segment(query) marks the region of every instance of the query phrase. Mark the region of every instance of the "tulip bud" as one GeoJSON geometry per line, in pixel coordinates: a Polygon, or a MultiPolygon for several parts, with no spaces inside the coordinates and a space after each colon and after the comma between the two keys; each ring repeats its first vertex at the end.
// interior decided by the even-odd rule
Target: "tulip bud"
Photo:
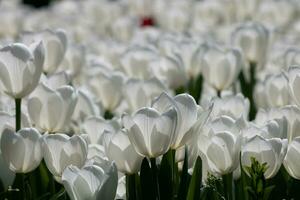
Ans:
{"type": "Polygon", "coordinates": [[[290,91],[290,93],[293,99],[298,106],[300,106],[300,98],[299,87],[298,89],[300,82],[300,67],[298,66],[291,66],[288,70],[288,75],[287,73],[288,78],[288,82],[290,91]]]}
{"type": "Polygon", "coordinates": [[[94,92],[97,98],[97,101],[100,101],[105,109],[111,112],[120,104],[122,97],[122,86],[124,83],[124,76],[122,73],[116,72],[103,71],[99,70],[100,71],[93,72],[93,74],[89,75],[89,80],[88,84],[93,92],[94,92]]]}
{"type": "Polygon", "coordinates": [[[29,48],[22,44],[17,43],[4,47],[0,51],[0,85],[2,85],[3,91],[7,94],[13,98],[18,99],[22,98],[30,94],[35,88],[38,84],[42,72],[42,68],[44,60],[44,50],[42,44],[40,43],[31,51],[29,48]]]}
{"type": "Polygon", "coordinates": [[[177,115],[175,110],[171,108],[167,112],[161,113],[155,109],[149,107],[145,107],[138,110],[133,116],[127,115],[123,115],[122,119],[124,126],[128,131],[128,136],[136,151],[138,153],[143,156],[153,158],[157,157],[166,153],[169,149],[174,136],[176,125],[177,115]]]}
{"type": "Polygon", "coordinates": [[[133,174],[137,173],[140,169],[143,158],[143,157],[138,154],[135,150],[128,137],[128,132],[125,130],[120,130],[119,132],[115,133],[111,133],[107,132],[104,136],[105,150],[106,154],[110,161],[114,161],[119,171],[126,174],[133,174]]]}
{"type": "Polygon", "coordinates": [[[285,139],[282,140],[278,138],[266,139],[262,137],[257,135],[245,143],[242,148],[241,153],[241,162],[243,166],[251,166],[251,158],[253,157],[259,162],[262,164],[267,162],[267,167],[268,167],[264,174],[265,178],[268,179],[274,177],[277,173],[281,166],[286,152],[287,146],[287,140],[285,139]]]}
{"type": "Polygon", "coordinates": [[[129,111],[132,113],[139,109],[143,107],[150,106],[151,104],[151,100],[160,95],[163,91],[167,91],[166,87],[162,82],[155,78],[153,78],[149,80],[145,80],[129,79],[123,87],[123,94],[127,103],[129,107],[129,111]]]}
{"type": "Polygon", "coordinates": [[[44,135],[43,140],[42,146],[44,159],[48,169],[53,175],[55,179],[59,182],[61,182],[61,176],[65,168],[70,165],[74,165],[80,168],[83,166],[86,160],[88,151],[86,142],[80,136],[76,136],[70,137],[64,134],[54,134],[50,135],[44,135]]]}
{"type": "Polygon", "coordinates": [[[22,35],[22,42],[23,40],[25,44],[31,44],[37,42],[42,42],[43,45],[45,49],[45,61],[43,64],[43,69],[45,73],[54,73],[63,59],[67,48],[67,37],[65,32],[61,30],[54,31],[48,30],[43,31],[34,33],[32,32],[27,32],[22,35]]]}
{"type": "Polygon", "coordinates": [[[260,70],[264,65],[266,60],[268,47],[269,34],[266,28],[262,25],[258,23],[248,22],[249,23],[244,23],[237,27],[232,34],[232,38],[231,38],[233,45],[241,49],[242,52],[246,59],[249,63],[255,63],[260,70]]]}
{"type": "Polygon", "coordinates": [[[228,49],[222,48],[215,46],[207,46],[207,49],[203,51],[201,58],[201,64],[203,76],[206,81],[213,87],[218,91],[221,91],[229,88],[237,78],[240,72],[242,64],[242,57],[239,51],[235,49],[228,49]]]}
{"type": "Polygon", "coordinates": [[[300,169],[299,165],[300,151],[300,137],[297,137],[292,140],[292,142],[288,145],[288,149],[285,157],[283,163],[285,168],[289,174],[291,176],[296,179],[300,180],[300,169]]]}
{"type": "Polygon", "coordinates": [[[36,129],[32,128],[25,128],[20,130],[16,133],[12,128],[5,128],[2,134],[1,141],[1,151],[4,159],[8,164],[11,170],[17,173],[27,173],[32,171],[39,166],[42,159],[41,147],[40,138],[41,140],[41,135],[36,129]]]}
{"type": "Polygon", "coordinates": [[[88,139],[90,144],[98,144],[102,145],[102,137],[105,131],[116,133],[121,127],[119,123],[116,119],[108,120],[98,117],[91,117],[87,119],[86,119],[82,125],[82,132],[87,134],[88,135],[88,139]]]}
{"type": "Polygon", "coordinates": [[[30,118],[34,124],[40,131],[44,132],[48,131],[49,132],[55,132],[66,131],[71,120],[71,117],[75,107],[77,100],[77,93],[73,87],[69,86],[64,86],[57,89],[53,90],[45,85],[41,83],[30,97],[28,101],[28,111],[30,118]]]}
{"type": "Polygon", "coordinates": [[[91,200],[104,199],[114,199],[118,183],[118,178],[116,166],[111,163],[109,167],[103,167],[95,165],[89,165],[85,166],[81,169],[76,166],[71,165],[66,168],[63,173],[62,178],[62,182],[68,194],[72,200],[80,200],[87,199],[91,200]]]}

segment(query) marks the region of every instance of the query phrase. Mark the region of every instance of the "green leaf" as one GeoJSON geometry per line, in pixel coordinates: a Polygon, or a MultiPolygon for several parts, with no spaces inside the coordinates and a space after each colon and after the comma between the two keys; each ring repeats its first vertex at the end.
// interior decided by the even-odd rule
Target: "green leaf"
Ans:
{"type": "Polygon", "coordinates": [[[186,146],[185,148],[185,155],[183,167],[181,174],[180,184],[179,186],[178,199],[186,199],[187,194],[188,190],[188,187],[190,179],[190,175],[188,173],[188,151],[186,146]]]}
{"type": "Polygon", "coordinates": [[[268,200],[271,193],[275,187],[275,185],[271,185],[273,186],[266,187],[264,191],[263,200],[268,200]]]}
{"type": "Polygon", "coordinates": [[[156,199],[155,194],[155,186],[153,178],[151,171],[151,169],[148,162],[147,158],[144,158],[142,162],[140,174],[140,179],[142,195],[142,199],[145,200],[152,200],[156,199]]]}
{"type": "Polygon", "coordinates": [[[198,200],[200,197],[200,192],[202,181],[202,161],[200,157],[201,156],[198,156],[196,162],[191,180],[189,185],[187,197],[187,200],[198,200]]]}
{"type": "Polygon", "coordinates": [[[160,191],[161,199],[170,200],[173,198],[173,192],[174,194],[173,187],[174,189],[173,182],[173,171],[174,161],[172,153],[172,150],[169,150],[165,155],[164,153],[160,166],[160,168],[158,176],[159,182],[160,191]]]}

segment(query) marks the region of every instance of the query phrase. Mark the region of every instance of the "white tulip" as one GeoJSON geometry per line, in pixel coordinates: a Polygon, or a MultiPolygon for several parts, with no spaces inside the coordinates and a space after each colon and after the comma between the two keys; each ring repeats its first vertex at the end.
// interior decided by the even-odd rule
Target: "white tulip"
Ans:
{"type": "Polygon", "coordinates": [[[236,136],[229,132],[223,131],[225,132],[222,132],[218,133],[211,137],[209,142],[207,145],[207,150],[205,153],[210,170],[218,174],[223,175],[233,172],[238,166],[239,164],[239,156],[241,145],[241,136],[236,136]]]}
{"type": "Polygon", "coordinates": [[[37,42],[42,42],[45,49],[45,61],[43,67],[44,72],[49,73],[54,73],[63,59],[67,48],[67,38],[66,33],[62,30],[53,31],[49,30],[43,30],[45,31],[38,32],[32,33],[34,32],[27,32],[22,35],[22,41],[26,44],[31,44],[37,42]]]}
{"type": "Polygon", "coordinates": [[[32,128],[25,128],[20,130],[16,133],[13,128],[5,128],[2,134],[1,141],[1,151],[4,159],[8,164],[11,170],[17,173],[27,173],[32,171],[39,166],[42,159],[41,144],[41,135],[36,129],[32,128]]]}
{"type": "Polygon", "coordinates": [[[232,34],[232,42],[234,46],[240,48],[247,61],[250,63],[254,63],[257,65],[258,69],[261,69],[264,65],[266,60],[268,47],[269,34],[266,28],[262,25],[258,23],[251,22],[247,22],[242,24],[236,28],[232,34]]]}
{"type": "Polygon", "coordinates": [[[268,168],[264,174],[265,178],[267,179],[271,178],[275,176],[279,170],[282,164],[284,157],[286,153],[287,145],[287,140],[285,139],[282,140],[278,138],[269,139],[265,139],[262,137],[257,135],[245,143],[242,148],[241,153],[241,162],[243,166],[251,166],[251,158],[253,157],[259,162],[262,164],[267,163],[268,168]]]}
{"type": "Polygon", "coordinates": [[[122,176],[124,177],[119,178],[117,190],[116,195],[116,199],[122,199],[126,200],[126,176],[122,176]]]}
{"type": "Polygon", "coordinates": [[[76,123],[80,123],[82,122],[89,117],[96,116],[100,116],[100,115],[102,112],[99,106],[95,103],[94,102],[91,96],[89,93],[82,89],[83,90],[78,90],[78,99],[75,107],[74,112],[72,116],[72,121],[73,119],[76,123]]]}
{"type": "Polygon", "coordinates": [[[213,105],[211,116],[212,118],[217,117],[222,115],[226,115],[236,119],[242,118],[246,120],[248,119],[248,116],[250,104],[248,99],[244,97],[241,93],[236,94],[238,95],[221,95],[221,97],[217,97],[213,98],[211,102],[213,105]]]}
{"type": "Polygon", "coordinates": [[[122,86],[124,83],[125,78],[123,74],[119,72],[112,72],[99,70],[89,76],[89,80],[88,84],[93,92],[95,93],[98,102],[99,101],[100,101],[105,109],[111,111],[109,112],[113,112],[116,107],[120,104],[122,97],[122,86]]]}
{"type": "Polygon", "coordinates": [[[289,174],[291,176],[296,179],[300,180],[300,165],[299,167],[300,159],[299,161],[300,155],[300,137],[295,137],[292,142],[288,145],[288,149],[285,157],[283,163],[285,168],[289,174]]]}
{"type": "Polygon", "coordinates": [[[37,87],[35,91],[30,97],[28,101],[28,111],[30,118],[34,124],[40,131],[44,132],[48,131],[49,132],[55,132],[66,131],[69,125],[77,100],[77,93],[73,87],[69,86],[63,86],[55,90],[53,90],[42,83],[37,87]]]}
{"type": "Polygon", "coordinates": [[[256,124],[261,125],[265,124],[267,121],[274,120],[274,119],[283,122],[285,118],[287,122],[287,129],[286,134],[283,136],[288,139],[288,142],[291,142],[294,138],[299,136],[300,120],[300,110],[297,106],[293,106],[289,105],[281,108],[275,108],[268,110],[259,110],[256,116],[255,121],[256,124]]]}
{"type": "Polygon", "coordinates": [[[138,153],[143,156],[153,158],[157,157],[162,155],[168,151],[173,140],[176,126],[177,115],[176,111],[172,108],[167,111],[168,112],[160,113],[155,108],[145,107],[138,110],[133,116],[127,115],[123,115],[122,119],[124,126],[128,131],[128,136],[136,151],[138,153]]]}
{"type": "Polygon", "coordinates": [[[218,91],[224,90],[230,87],[237,78],[240,72],[242,65],[242,57],[239,51],[235,49],[228,49],[210,45],[211,46],[207,46],[207,49],[203,51],[201,58],[201,64],[203,76],[206,81],[213,87],[218,91]]]}
{"type": "Polygon", "coordinates": [[[79,136],[70,137],[64,134],[53,134],[51,135],[45,135],[43,138],[42,148],[43,150],[43,156],[47,167],[57,181],[61,183],[61,178],[62,174],[66,167],[70,165],[74,165],[80,168],[84,165],[86,160],[88,151],[86,143],[84,139],[79,136]]]}
{"type": "Polygon", "coordinates": [[[23,44],[15,43],[14,44],[7,46],[0,49],[0,84],[2,89],[3,87],[4,92],[13,98],[17,99],[22,98],[30,94],[35,88],[38,84],[42,72],[42,68],[44,60],[44,50],[41,43],[37,44],[33,50],[23,44]]]}
{"type": "Polygon", "coordinates": [[[177,124],[175,133],[171,148],[175,149],[179,148],[184,145],[191,140],[194,133],[192,130],[193,127],[199,119],[201,120],[197,123],[202,123],[207,118],[202,118],[201,115],[206,112],[201,112],[202,108],[198,107],[193,97],[188,94],[180,94],[174,97],[175,98],[170,97],[167,93],[162,93],[151,105],[158,110],[162,111],[162,110],[166,111],[171,108],[174,107],[176,111],[177,115],[177,124]]]}
{"type": "Polygon", "coordinates": [[[298,87],[299,87],[300,83],[300,67],[298,66],[291,66],[288,70],[287,74],[288,78],[288,82],[291,95],[293,99],[298,106],[300,106],[300,95],[298,87]]]}
{"type": "Polygon", "coordinates": [[[156,52],[150,48],[138,47],[133,47],[129,49],[122,55],[120,62],[121,62],[121,64],[122,68],[127,75],[132,78],[145,79],[149,79],[151,74],[150,72],[150,68],[149,64],[158,58],[158,56],[156,52]]]}
{"type": "Polygon", "coordinates": [[[116,119],[108,120],[106,120],[100,117],[90,117],[85,120],[81,126],[82,126],[82,132],[87,134],[88,135],[88,139],[90,144],[98,144],[103,145],[102,142],[104,132],[106,131],[114,133],[116,133],[121,127],[119,123],[116,119]]]}
{"type": "Polygon", "coordinates": [[[115,165],[111,164],[109,168],[106,169],[96,165],[90,165],[84,166],[81,170],[76,166],[71,165],[66,168],[63,173],[62,178],[62,182],[68,194],[72,200],[87,200],[110,199],[114,199],[118,183],[117,170],[115,165]]]}
{"type": "Polygon", "coordinates": [[[157,79],[153,78],[149,80],[145,80],[130,79],[127,81],[123,87],[123,94],[128,105],[130,113],[131,112],[132,113],[139,109],[143,107],[150,106],[151,104],[151,100],[160,95],[163,91],[167,91],[167,89],[164,84],[157,79]]]}
{"type": "Polygon", "coordinates": [[[114,161],[119,171],[126,174],[133,174],[137,173],[140,169],[142,161],[144,157],[139,155],[135,150],[133,145],[131,143],[128,136],[128,131],[124,130],[121,130],[116,133],[109,133],[109,132],[104,135],[105,150],[106,154],[110,161],[114,161]]]}
{"type": "Polygon", "coordinates": [[[173,57],[169,56],[165,56],[167,57],[160,57],[156,60],[151,63],[151,68],[153,75],[163,82],[168,86],[175,89],[179,87],[184,86],[188,80],[188,78],[185,74],[185,73],[182,62],[180,62],[181,60],[174,56],[173,57]]]}

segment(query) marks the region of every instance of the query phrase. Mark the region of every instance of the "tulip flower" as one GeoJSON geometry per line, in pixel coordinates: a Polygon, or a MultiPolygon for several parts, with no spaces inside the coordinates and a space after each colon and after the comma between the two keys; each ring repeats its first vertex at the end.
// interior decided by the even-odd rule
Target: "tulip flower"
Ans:
{"type": "Polygon", "coordinates": [[[63,173],[62,178],[62,182],[68,194],[72,200],[83,200],[87,199],[91,200],[106,199],[114,199],[118,183],[118,178],[116,166],[112,163],[109,167],[103,167],[95,165],[90,165],[84,166],[81,170],[76,166],[71,165],[66,168],[63,173]]]}
{"type": "Polygon", "coordinates": [[[41,43],[37,44],[33,50],[31,50],[31,47],[28,47],[23,44],[16,43],[6,46],[0,49],[0,83],[4,92],[10,96],[15,99],[20,99],[30,94],[35,88],[37,86],[42,72],[42,68],[44,60],[44,51],[43,47],[41,43]]]}
{"type": "Polygon", "coordinates": [[[241,54],[238,50],[234,49],[228,49],[210,45],[204,50],[200,60],[201,60],[201,64],[203,76],[206,81],[219,92],[226,89],[230,87],[237,78],[240,72],[242,64],[242,58],[241,54]]]}
{"type": "Polygon", "coordinates": [[[157,59],[158,57],[157,53],[150,48],[136,47],[134,46],[126,51],[122,56],[120,60],[122,68],[127,75],[132,78],[143,79],[149,79],[150,72],[150,68],[149,64],[153,61],[157,59]]]}
{"type": "Polygon", "coordinates": [[[263,85],[262,92],[258,94],[256,89],[256,96],[259,98],[265,98],[265,101],[269,108],[270,107],[279,107],[287,105],[290,105],[292,101],[291,96],[289,92],[289,89],[288,82],[285,77],[284,74],[280,73],[282,74],[276,74],[267,76],[267,77],[262,84],[263,85]]]}
{"type": "Polygon", "coordinates": [[[106,154],[110,161],[114,161],[119,171],[126,174],[133,174],[137,173],[140,169],[143,158],[143,157],[138,154],[135,150],[128,137],[128,132],[125,130],[121,130],[116,133],[111,133],[107,132],[104,136],[105,150],[106,154]]]}
{"type": "Polygon", "coordinates": [[[265,139],[262,137],[257,135],[245,143],[242,148],[241,153],[241,162],[243,166],[251,166],[251,157],[254,157],[257,161],[261,163],[261,164],[266,163],[268,167],[264,174],[265,178],[268,179],[274,177],[277,173],[281,166],[287,149],[287,139],[280,140],[279,138],[265,139]]]}
{"type": "Polygon", "coordinates": [[[246,120],[248,119],[249,108],[250,108],[249,100],[245,98],[242,94],[238,93],[237,95],[221,95],[221,97],[217,97],[213,99],[211,103],[213,104],[211,116],[212,118],[218,117],[222,115],[226,115],[236,119],[242,118],[246,120]]]}
{"type": "Polygon", "coordinates": [[[283,162],[285,168],[289,174],[291,176],[296,179],[300,180],[300,169],[299,165],[300,151],[300,137],[297,137],[292,140],[292,141],[288,146],[287,152],[283,162]]]}
{"type": "Polygon", "coordinates": [[[179,94],[172,98],[167,93],[163,93],[152,102],[152,106],[158,110],[162,111],[166,111],[172,107],[176,110],[177,116],[177,124],[175,133],[173,141],[171,147],[172,149],[176,149],[181,147],[192,140],[194,135],[202,128],[202,126],[206,121],[211,111],[211,108],[204,110],[199,106],[196,103],[193,97],[188,94],[179,94]]]}
{"type": "Polygon", "coordinates": [[[149,107],[145,107],[140,109],[131,116],[127,114],[123,115],[122,119],[124,126],[128,131],[128,136],[136,151],[138,153],[143,156],[151,158],[155,158],[166,153],[169,149],[174,136],[176,125],[177,115],[174,109],[171,109],[165,112],[161,113],[157,110],[153,108],[149,107]]]}
{"type": "Polygon", "coordinates": [[[105,109],[111,112],[113,112],[116,107],[120,104],[122,97],[122,86],[124,82],[124,78],[125,79],[123,74],[119,72],[112,72],[99,70],[88,76],[89,80],[88,84],[91,89],[95,94],[97,98],[97,101],[100,101],[105,109]]]}
{"type": "Polygon", "coordinates": [[[82,126],[82,132],[87,134],[88,135],[88,139],[90,144],[98,144],[102,145],[102,137],[105,131],[115,133],[121,128],[119,122],[115,119],[110,120],[106,120],[101,117],[90,117],[85,120],[81,126],[82,126]]]}
{"type": "Polygon", "coordinates": [[[43,45],[45,49],[45,61],[43,64],[43,69],[45,73],[50,73],[48,74],[54,73],[63,59],[67,48],[67,38],[66,33],[62,30],[58,30],[54,31],[50,30],[43,30],[45,31],[35,32],[25,32],[22,36],[22,40],[24,43],[29,45],[36,42],[42,42],[43,45]]]}
{"type": "Polygon", "coordinates": [[[142,81],[144,80],[130,79],[128,80],[123,87],[123,94],[127,103],[129,107],[129,111],[132,113],[143,107],[150,106],[151,106],[151,100],[160,95],[162,92],[167,91],[166,87],[162,82],[155,78],[151,78],[153,79],[142,81]]]}
{"type": "Polygon", "coordinates": [[[33,170],[38,167],[42,159],[41,145],[40,140],[41,142],[41,135],[36,129],[32,128],[25,128],[20,130],[16,133],[13,128],[5,128],[2,134],[1,141],[1,151],[4,159],[8,164],[11,170],[17,173],[27,173],[33,170]]]}
{"type": "Polygon", "coordinates": [[[50,135],[46,135],[42,137],[43,141],[42,146],[43,152],[43,156],[47,167],[57,181],[61,183],[61,177],[64,170],[67,166],[72,165],[76,166],[80,168],[84,165],[86,160],[88,151],[86,143],[84,139],[79,136],[70,137],[64,134],[54,134],[50,135]]]}
{"type": "Polygon", "coordinates": [[[74,110],[77,100],[77,93],[75,89],[70,86],[63,86],[55,90],[54,90],[41,83],[34,92],[29,98],[28,103],[28,111],[30,118],[36,127],[42,132],[57,132],[64,131],[68,128],[69,122],[70,124],[72,114],[74,110]]]}
{"type": "Polygon", "coordinates": [[[298,106],[300,105],[300,94],[298,92],[298,88],[300,81],[300,67],[296,66],[291,66],[288,70],[287,74],[288,78],[289,87],[290,91],[290,93],[293,99],[298,106]]]}
{"type": "Polygon", "coordinates": [[[261,69],[265,63],[267,55],[268,46],[269,38],[269,34],[267,30],[262,24],[252,22],[248,22],[242,24],[236,28],[232,34],[232,38],[231,38],[233,46],[240,48],[244,55],[246,60],[250,63],[255,63],[259,70],[260,69],[261,69]]]}

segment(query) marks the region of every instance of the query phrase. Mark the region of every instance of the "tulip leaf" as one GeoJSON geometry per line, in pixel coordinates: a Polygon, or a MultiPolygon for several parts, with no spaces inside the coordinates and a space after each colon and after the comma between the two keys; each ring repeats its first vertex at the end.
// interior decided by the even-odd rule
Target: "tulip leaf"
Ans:
{"type": "Polygon", "coordinates": [[[159,185],[161,193],[161,199],[169,200],[173,198],[173,174],[172,176],[173,168],[173,158],[171,150],[169,150],[163,157],[160,166],[159,175],[159,185]]]}
{"type": "Polygon", "coordinates": [[[268,200],[271,193],[275,187],[275,185],[271,185],[273,186],[266,187],[264,190],[263,200],[268,200]]]}
{"type": "Polygon", "coordinates": [[[142,162],[140,174],[140,179],[142,195],[142,199],[145,200],[152,200],[156,199],[155,194],[155,186],[153,178],[151,171],[151,169],[148,162],[147,158],[144,158],[142,162]]]}
{"type": "Polygon", "coordinates": [[[198,156],[196,162],[192,176],[189,186],[187,197],[187,200],[198,200],[200,197],[200,192],[202,181],[202,161],[200,157],[201,156],[198,156]]]}
{"type": "Polygon", "coordinates": [[[185,154],[183,168],[181,174],[180,184],[179,186],[178,199],[186,199],[186,197],[188,190],[189,183],[190,179],[190,175],[188,173],[188,151],[186,146],[185,148],[185,154]]]}

